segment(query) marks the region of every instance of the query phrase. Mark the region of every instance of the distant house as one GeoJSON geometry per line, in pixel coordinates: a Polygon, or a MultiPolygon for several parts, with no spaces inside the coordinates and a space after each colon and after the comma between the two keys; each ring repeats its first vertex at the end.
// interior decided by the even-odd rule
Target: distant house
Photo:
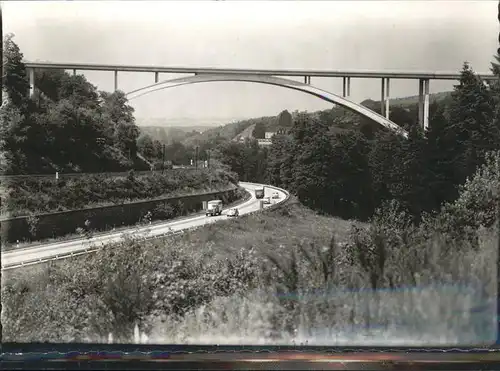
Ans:
{"type": "Polygon", "coordinates": [[[267,139],[257,139],[258,145],[261,146],[268,146],[272,145],[272,141],[273,140],[265,138],[267,139]]]}
{"type": "Polygon", "coordinates": [[[265,132],[265,139],[271,139],[276,133],[274,132],[265,132]]]}
{"type": "Polygon", "coordinates": [[[282,127],[281,127],[277,129],[276,134],[281,135],[286,135],[288,132],[290,128],[282,127]]]}

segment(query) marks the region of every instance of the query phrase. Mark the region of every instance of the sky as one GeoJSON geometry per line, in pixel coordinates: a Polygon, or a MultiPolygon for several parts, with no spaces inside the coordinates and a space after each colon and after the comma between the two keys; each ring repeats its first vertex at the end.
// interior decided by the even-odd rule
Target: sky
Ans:
{"type": "MultiPolygon", "coordinates": [[[[13,32],[26,61],[39,61],[83,63],[234,68],[352,70],[459,71],[466,60],[476,72],[487,73],[498,44],[499,27],[496,0],[467,1],[463,0],[323,1],[206,1],[2,1],[4,34],[13,32]]],[[[239,82],[217,82],[184,86],[153,93],[130,101],[138,118],[164,118],[176,123],[188,119],[201,123],[278,114],[283,109],[313,111],[332,107],[329,103],[303,93],[274,86],[239,82]]],[[[351,79],[351,99],[358,102],[368,98],[379,100],[380,96],[380,80],[351,79]]],[[[154,83],[154,75],[145,73],[118,73],[118,88],[126,92],[154,83]]],[[[418,95],[418,80],[391,80],[391,97],[418,95]]],[[[85,72],[85,77],[101,90],[113,90],[113,72],[85,72]]],[[[311,84],[333,93],[342,94],[342,78],[312,78],[311,84]]],[[[453,82],[430,82],[430,93],[452,89],[453,82]]],[[[182,76],[161,73],[160,80],[182,76]]]]}

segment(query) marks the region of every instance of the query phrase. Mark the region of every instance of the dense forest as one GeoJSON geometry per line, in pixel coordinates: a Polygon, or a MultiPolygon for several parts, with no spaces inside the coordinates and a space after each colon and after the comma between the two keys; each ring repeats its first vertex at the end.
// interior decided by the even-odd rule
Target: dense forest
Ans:
{"type": "MultiPolygon", "coordinates": [[[[461,79],[452,92],[443,99],[434,101],[430,107],[430,129],[425,133],[417,124],[417,104],[411,101],[391,108],[391,119],[410,132],[408,141],[401,137],[340,108],[314,113],[300,113],[294,116],[293,124],[284,135],[274,135],[270,148],[258,147],[255,141],[249,140],[245,143],[225,143],[217,147],[224,161],[243,179],[265,182],[285,188],[295,194],[303,204],[322,212],[347,218],[366,220],[373,216],[375,210],[388,201],[395,200],[402,209],[408,212],[418,221],[425,214],[437,212],[443,204],[456,199],[461,185],[483,164],[487,153],[498,148],[500,141],[500,123],[496,106],[499,95],[496,82],[488,85],[477,76],[469,65],[465,64],[461,73],[461,79]]],[[[379,109],[379,103],[371,101],[364,104],[375,110],[379,109]]]]}
{"type": "Polygon", "coordinates": [[[23,174],[63,172],[86,172],[119,171],[130,169],[150,169],[147,165],[137,157],[137,139],[140,134],[133,115],[133,108],[129,106],[123,92],[118,91],[114,93],[99,91],[81,75],[71,75],[61,70],[37,70],[35,74],[36,86],[33,98],[27,95],[30,88],[25,65],[22,61],[23,55],[10,34],[6,36],[4,43],[4,61],[5,69],[4,88],[7,96],[0,110],[0,133],[1,171],[5,174],[23,174]]]}

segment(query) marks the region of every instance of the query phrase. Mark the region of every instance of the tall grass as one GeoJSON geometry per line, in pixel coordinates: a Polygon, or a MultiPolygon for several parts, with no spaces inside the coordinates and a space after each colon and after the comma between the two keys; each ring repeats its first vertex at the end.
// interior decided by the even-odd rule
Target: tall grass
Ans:
{"type": "MultiPolygon", "coordinates": [[[[438,217],[428,218],[420,225],[413,225],[409,217],[393,203],[379,211],[369,225],[348,222],[319,215],[293,201],[282,208],[211,225],[189,234],[146,242],[132,238],[116,246],[106,247],[94,255],[77,260],[55,263],[35,273],[15,273],[4,279],[2,290],[2,307],[3,338],[7,341],[92,341],[175,343],[262,344],[381,345],[451,345],[460,346],[488,344],[496,338],[497,255],[498,233],[493,223],[478,223],[471,212],[477,204],[464,192],[457,203],[448,205],[438,217]],[[465,207],[469,209],[465,222],[459,211],[465,207]]],[[[467,186],[492,197],[484,182],[472,181],[467,186]]],[[[495,220],[483,213],[483,220],[495,220]]]]}

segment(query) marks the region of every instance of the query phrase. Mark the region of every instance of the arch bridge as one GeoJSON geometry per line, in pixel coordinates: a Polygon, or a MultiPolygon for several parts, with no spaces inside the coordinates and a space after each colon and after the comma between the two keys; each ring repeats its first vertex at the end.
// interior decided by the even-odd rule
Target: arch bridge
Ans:
{"type": "MultiPolygon", "coordinates": [[[[418,80],[419,84],[418,105],[418,122],[425,130],[429,126],[429,90],[430,80],[460,80],[460,73],[454,72],[378,71],[349,71],[327,70],[285,70],[243,69],[180,67],[143,66],[64,63],[25,62],[30,81],[30,94],[34,94],[35,86],[34,69],[57,69],[72,70],[74,75],[77,71],[109,71],[114,72],[114,89],[118,90],[118,72],[143,72],[154,73],[154,84],[128,93],[129,99],[159,90],[182,85],[214,81],[242,81],[275,85],[304,92],[359,113],[390,129],[395,130],[406,137],[407,133],[390,120],[390,93],[390,79],[403,79],[418,80]],[[350,100],[350,84],[351,78],[381,79],[381,115],[365,107],[350,100]],[[311,77],[330,77],[343,79],[343,91],[342,96],[322,90],[311,85],[311,77]],[[159,82],[159,73],[184,74],[194,74],[191,76],[159,82]],[[300,76],[304,78],[304,84],[284,77],[300,76]]],[[[479,73],[480,77],[485,80],[496,79],[493,74],[479,73]]]]}
{"type": "Polygon", "coordinates": [[[158,91],[179,86],[200,83],[229,81],[234,82],[245,82],[258,83],[277,86],[299,91],[315,96],[321,99],[341,106],[358,113],[366,117],[390,130],[407,137],[407,132],[385,117],[366,107],[334,94],[315,87],[311,85],[293,80],[271,76],[261,75],[241,75],[235,74],[227,75],[197,74],[197,75],[168,80],[160,82],[132,91],[126,94],[127,98],[130,100],[158,91]]]}

